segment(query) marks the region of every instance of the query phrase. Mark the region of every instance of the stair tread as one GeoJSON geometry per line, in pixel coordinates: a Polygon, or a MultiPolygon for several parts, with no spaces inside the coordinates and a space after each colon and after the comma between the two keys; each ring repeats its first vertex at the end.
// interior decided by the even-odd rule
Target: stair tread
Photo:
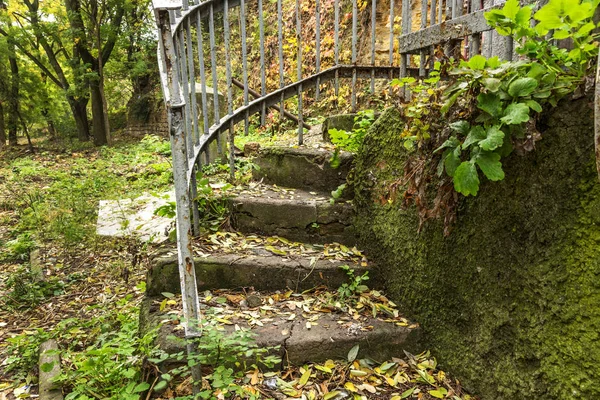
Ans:
{"type": "MultiPolygon", "coordinates": [[[[305,290],[322,285],[336,287],[347,281],[346,273],[339,267],[346,265],[357,272],[374,271],[362,253],[355,248],[350,248],[337,244],[331,244],[323,246],[314,246],[290,242],[281,238],[263,238],[227,233],[220,243],[215,239],[197,240],[194,246],[197,280],[199,289],[207,289],[253,287],[259,290],[271,290],[288,288],[305,290]],[[237,243],[232,240],[233,236],[238,239],[237,243]],[[258,244],[255,240],[263,240],[258,244]]],[[[153,256],[151,266],[147,274],[147,293],[151,296],[166,292],[176,293],[180,291],[178,275],[178,261],[175,246],[164,246],[162,250],[153,256]]]]}
{"type": "MultiPolygon", "coordinates": [[[[344,359],[353,345],[360,344],[361,356],[384,360],[401,353],[403,349],[412,352],[418,352],[419,326],[400,316],[379,315],[374,317],[367,312],[344,312],[323,307],[325,303],[319,301],[319,296],[331,296],[333,292],[318,292],[314,294],[306,294],[268,293],[261,295],[262,305],[250,308],[244,305],[234,304],[245,295],[233,292],[210,293],[212,300],[212,308],[207,309],[206,296],[201,296],[201,303],[206,313],[212,313],[208,318],[219,318],[219,322],[226,321],[225,330],[229,332],[242,328],[248,329],[256,334],[256,342],[259,347],[282,346],[277,352],[288,364],[300,365],[306,361],[319,362],[329,359],[344,359]],[[228,299],[224,302],[214,304],[216,298],[228,299]]],[[[183,330],[179,322],[180,314],[179,299],[173,307],[174,311],[159,311],[160,300],[147,301],[150,324],[156,324],[160,321],[164,322],[159,331],[159,341],[161,348],[169,353],[176,353],[183,350],[184,342],[166,339],[170,334],[183,338],[183,330]]]]}

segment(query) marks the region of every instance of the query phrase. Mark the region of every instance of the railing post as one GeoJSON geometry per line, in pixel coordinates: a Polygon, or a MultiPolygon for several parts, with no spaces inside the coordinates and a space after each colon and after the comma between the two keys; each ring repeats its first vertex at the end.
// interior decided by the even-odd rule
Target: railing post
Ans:
{"type": "MultiPolygon", "coordinates": [[[[181,97],[177,57],[171,29],[171,22],[168,8],[155,9],[159,32],[159,39],[161,43],[159,57],[165,69],[166,80],[169,84],[163,86],[166,101],[172,153],[176,203],[177,239],[179,272],[183,307],[185,335],[188,340],[188,353],[194,351],[194,347],[190,340],[201,336],[201,319],[192,249],[191,234],[189,182],[187,176],[188,161],[185,135],[192,132],[185,132],[185,102],[181,97]]],[[[201,377],[199,364],[191,370],[197,384],[201,377]]],[[[195,391],[199,390],[196,384],[195,391]]]]}

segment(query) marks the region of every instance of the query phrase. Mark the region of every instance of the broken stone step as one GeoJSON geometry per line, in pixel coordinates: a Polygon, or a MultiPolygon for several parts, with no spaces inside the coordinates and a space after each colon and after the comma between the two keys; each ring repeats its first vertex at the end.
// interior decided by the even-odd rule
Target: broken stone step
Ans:
{"type": "Polygon", "coordinates": [[[352,224],[354,214],[351,202],[346,201],[331,203],[329,196],[315,192],[296,190],[293,196],[287,196],[280,193],[265,193],[259,196],[243,194],[231,199],[232,224],[235,229],[244,233],[253,233],[270,236],[274,235],[301,242],[316,244],[336,242],[351,246],[357,242],[352,224]]]}
{"type": "MultiPolygon", "coordinates": [[[[317,260],[312,264],[311,259],[294,256],[285,257],[274,255],[246,255],[224,254],[205,257],[199,257],[194,260],[198,287],[199,290],[222,289],[234,289],[246,287],[252,287],[256,290],[284,290],[288,288],[294,290],[305,290],[320,286],[336,288],[348,282],[348,276],[339,266],[347,265],[359,274],[369,271],[370,283],[375,282],[371,276],[373,273],[371,268],[366,268],[355,262],[331,260],[317,260]]],[[[146,290],[148,296],[157,296],[164,292],[173,293],[180,293],[180,287],[177,254],[163,255],[154,258],[147,273],[146,290]]]]}
{"type": "Polygon", "coordinates": [[[275,184],[279,186],[309,190],[329,192],[333,191],[346,182],[346,178],[352,166],[353,154],[346,152],[340,152],[340,164],[338,168],[332,168],[330,162],[334,152],[322,149],[277,147],[268,147],[260,150],[253,162],[259,167],[253,170],[253,179],[262,180],[266,183],[275,184]]]}
{"type": "MultiPolygon", "coordinates": [[[[253,332],[258,348],[270,348],[269,354],[277,356],[282,360],[281,368],[291,365],[298,366],[308,362],[319,363],[329,360],[346,360],[349,352],[355,345],[359,345],[358,359],[367,357],[380,362],[404,355],[403,350],[416,354],[422,351],[420,327],[416,324],[394,320],[386,321],[382,319],[364,316],[357,319],[348,314],[339,312],[306,314],[302,309],[296,309],[294,319],[290,321],[290,313],[262,319],[261,326],[241,317],[232,319],[230,325],[223,325],[227,335],[238,329],[248,329],[253,332]]],[[[145,329],[150,329],[162,322],[158,332],[157,342],[162,350],[169,354],[175,354],[186,350],[182,326],[179,322],[158,311],[159,300],[146,299],[143,306],[142,321],[147,324],[145,329]]]]}

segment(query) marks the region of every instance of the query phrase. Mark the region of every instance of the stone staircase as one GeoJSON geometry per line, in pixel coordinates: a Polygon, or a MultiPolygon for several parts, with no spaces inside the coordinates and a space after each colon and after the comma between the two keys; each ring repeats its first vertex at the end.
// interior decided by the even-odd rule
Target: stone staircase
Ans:
{"type": "MultiPolygon", "coordinates": [[[[343,307],[331,308],[315,299],[333,292],[348,280],[347,273],[339,266],[346,265],[358,276],[369,270],[369,288],[376,289],[380,286],[375,270],[368,265],[354,246],[356,241],[352,224],[352,207],[350,198],[331,202],[331,192],[346,180],[352,161],[351,154],[342,154],[340,169],[330,168],[331,152],[319,149],[295,148],[268,148],[260,151],[254,160],[258,168],[253,174],[253,179],[267,185],[260,193],[241,194],[230,201],[232,227],[240,233],[234,235],[244,240],[244,245],[229,252],[211,251],[209,246],[199,246],[195,263],[201,306],[208,311],[213,305],[219,311],[226,330],[249,328],[256,334],[257,344],[261,347],[280,346],[276,352],[284,362],[282,366],[346,358],[348,353],[356,344],[360,345],[359,357],[368,357],[382,361],[403,355],[403,350],[415,353],[420,351],[418,326],[393,313],[376,313],[376,306],[370,303],[374,311],[361,313],[343,307]],[[266,236],[277,236],[266,241],[290,243],[298,249],[294,254],[278,250],[272,246],[246,246],[250,243],[263,241],[266,236]],[[327,257],[332,241],[346,257],[327,257]],[[214,298],[219,297],[225,301],[214,303],[214,298]]],[[[177,300],[171,300],[172,308],[165,308],[165,292],[176,294],[180,291],[176,249],[167,248],[154,257],[147,276],[146,297],[141,316],[142,326],[149,327],[165,321],[159,331],[159,342],[165,351],[174,353],[185,350],[182,342],[169,339],[170,335],[183,336],[176,314],[181,307],[177,300]]]]}

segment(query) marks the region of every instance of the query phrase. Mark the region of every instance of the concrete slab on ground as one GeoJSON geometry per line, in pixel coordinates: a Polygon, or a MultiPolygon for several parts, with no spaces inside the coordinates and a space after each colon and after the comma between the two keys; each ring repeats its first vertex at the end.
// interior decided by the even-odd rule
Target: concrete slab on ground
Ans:
{"type": "Polygon", "coordinates": [[[134,199],[108,200],[100,200],[99,207],[96,233],[101,236],[123,237],[132,236],[137,236],[143,241],[159,243],[168,239],[168,234],[174,223],[174,219],[154,215],[155,210],[162,206],[166,205],[170,202],[174,201],[174,192],[168,192],[155,195],[145,194],[134,199]]]}

